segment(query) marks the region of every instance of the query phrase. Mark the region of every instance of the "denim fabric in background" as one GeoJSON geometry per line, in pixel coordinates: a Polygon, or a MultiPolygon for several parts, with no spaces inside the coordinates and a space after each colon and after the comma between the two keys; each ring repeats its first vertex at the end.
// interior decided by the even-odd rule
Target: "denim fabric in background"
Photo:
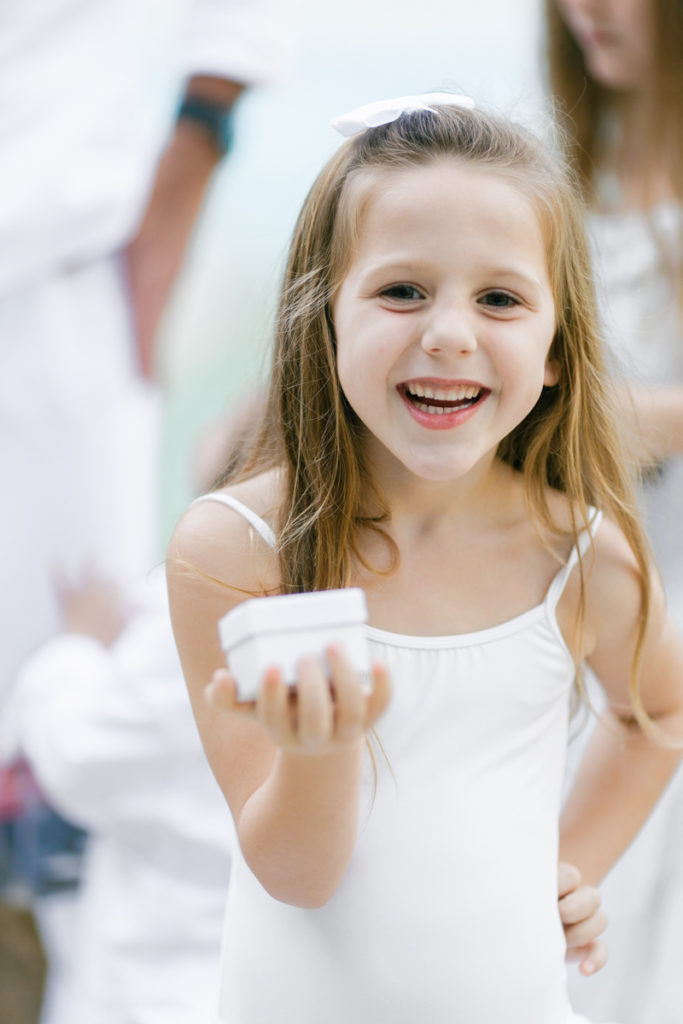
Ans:
{"type": "Polygon", "coordinates": [[[45,804],[28,767],[23,761],[18,761],[4,774],[2,812],[0,819],[0,891],[7,897],[23,902],[32,897],[74,890],[78,884],[87,835],[84,830],[66,820],[45,804]]]}

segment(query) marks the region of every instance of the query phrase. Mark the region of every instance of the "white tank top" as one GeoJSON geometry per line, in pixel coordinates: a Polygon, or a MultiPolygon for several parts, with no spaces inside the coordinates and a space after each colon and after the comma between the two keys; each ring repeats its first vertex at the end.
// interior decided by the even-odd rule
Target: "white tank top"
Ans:
{"type": "MultiPolygon", "coordinates": [[[[424,637],[398,634],[367,627],[373,656],[387,663],[393,682],[393,697],[376,730],[382,749],[374,742],[375,780],[370,756],[366,760],[357,845],[341,886],[325,907],[308,911],[275,901],[263,890],[236,849],[226,916],[221,967],[219,1022],[236,1024],[567,1024],[581,1020],[569,1007],[566,988],[565,943],[557,907],[558,826],[574,667],[556,619],[555,608],[578,556],[576,548],[553,581],[542,604],[502,624],[469,634],[424,637]]],[[[233,498],[216,494],[211,496],[244,515],[268,544],[275,544],[271,528],[233,498]]],[[[583,552],[591,541],[587,531],[578,542],[583,552]]],[[[600,513],[592,513],[591,534],[598,528],[600,513]]]]}

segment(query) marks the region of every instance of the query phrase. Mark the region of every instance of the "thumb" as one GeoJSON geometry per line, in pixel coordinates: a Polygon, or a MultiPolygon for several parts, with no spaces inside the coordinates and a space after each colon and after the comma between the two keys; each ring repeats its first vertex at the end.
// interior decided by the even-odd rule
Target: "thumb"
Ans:
{"type": "Polygon", "coordinates": [[[234,678],[227,669],[222,668],[215,671],[210,682],[204,690],[204,695],[208,704],[217,709],[228,711],[233,710],[237,702],[237,690],[234,678]]]}
{"type": "Polygon", "coordinates": [[[380,662],[372,666],[373,689],[367,701],[366,728],[370,727],[386,709],[389,703],[391,695],[391,686],[387,670],[380,662]]]}

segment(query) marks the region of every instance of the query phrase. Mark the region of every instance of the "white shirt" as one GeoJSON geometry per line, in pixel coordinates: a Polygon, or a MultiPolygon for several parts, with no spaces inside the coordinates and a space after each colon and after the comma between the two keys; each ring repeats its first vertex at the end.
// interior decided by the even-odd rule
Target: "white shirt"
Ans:
{"type": "Polygon", "coordinates": [[[287,4],[277,0],[6,0],[0,12],[0,292],[17,288],[56,267],[74,266],[117,249],[131,236],[143,208],[157,160],[172,119],[182,81],[192,74],[210,74],[250,84],[268,81],[281,73],[287,50],[287,4]]]}

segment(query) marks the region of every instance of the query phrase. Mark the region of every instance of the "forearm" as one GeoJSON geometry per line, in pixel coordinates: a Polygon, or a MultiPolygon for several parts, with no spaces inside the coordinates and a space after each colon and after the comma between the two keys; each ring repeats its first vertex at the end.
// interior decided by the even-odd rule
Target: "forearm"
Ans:
{"type": "MultiPolygon", "coordinates": [[[[642,827],[673,774],[681,756],[681,751],[665,747],[644,736],[639,728],[626,725],[606,711],[603,720],[597,724],[561,819],[560,834],[560,858],[578,866],[585,881],[596,886],[616,862],[642,827]]],[[[683,737],[683,717],[680,712],[658,718],[657,725],[669,736],[683,737]]]]}
{"type": "MultiPolygon", "coordinates": [[[[145,214],[137,234],[129,246],[127,256],[129,281],[142,371],[147,376],[151,376],[153,360],[153,346],[160,320],[181,267],[210,183],[221,157],[215,142],[202,124],[187,119],[178,119],[168,145],[159,162],[156,177],[145,214]]],[[[242,90],[240,83],[197,75],[188,85],[185,96],[208,101],[218,107],[230,108],[242,90]]]]}
{"type": "Polygon", "coordinates": [[[247,801],[238,818],[238,834],[242,851],[249,866],[266,890],[277,899],[300,907],[314,907],[323,905],[339,887],[356,843],[361,775],[365,740],[360,740],[336,752],[318,756],[281,751],[276,756],[272,770],[264,783],[247,801]]]}

